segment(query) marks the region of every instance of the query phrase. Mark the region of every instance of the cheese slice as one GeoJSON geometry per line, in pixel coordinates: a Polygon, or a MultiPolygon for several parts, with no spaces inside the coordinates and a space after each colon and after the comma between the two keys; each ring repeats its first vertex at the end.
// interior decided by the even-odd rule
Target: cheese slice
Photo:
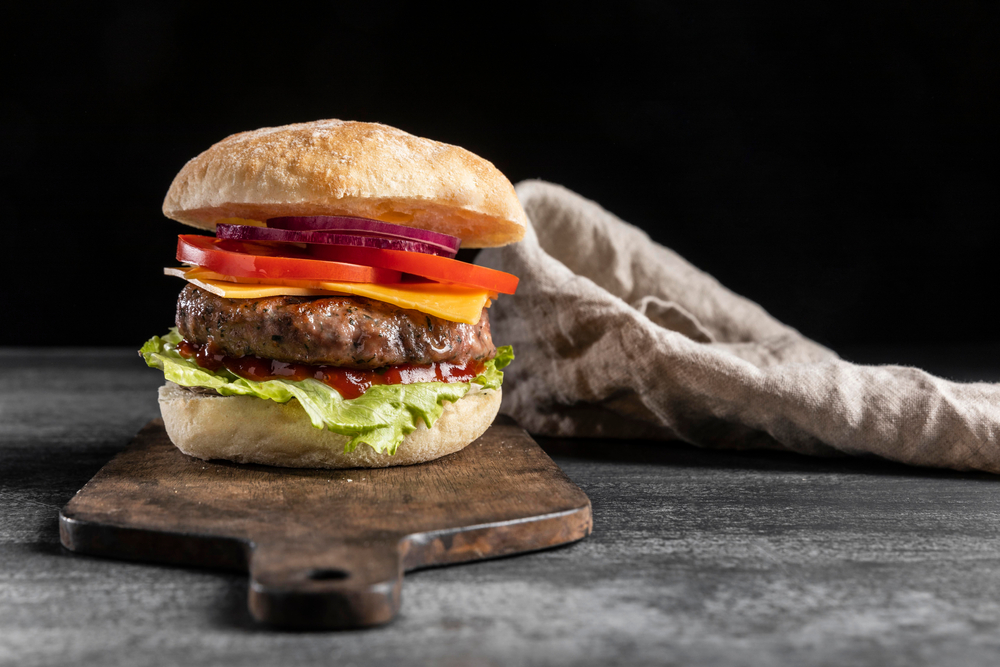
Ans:
{"type": "Polygon", "coordinates": [[[365,297],[425,313],[451,321],[473,324],[478,323],[484,307],[489,307],[496,294],[483,289],[447,283],[425,282],[385,284],[342,282],[263,279],[226,276],[200,267],[164,268],[165,274],[182,278],[207,291],[226,298],[244,299],[286,295],[291,296],[335,296],[352,295],[365,297]]]}

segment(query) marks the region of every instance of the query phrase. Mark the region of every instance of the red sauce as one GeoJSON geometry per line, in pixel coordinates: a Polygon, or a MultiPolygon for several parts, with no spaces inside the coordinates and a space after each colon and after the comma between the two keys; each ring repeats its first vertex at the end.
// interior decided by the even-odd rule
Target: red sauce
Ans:
{"type": "Polygon", "coordinates": [[[198,365],[209,370],[215,371],[222,367],[226,358],[225,355],[213,353],[210,345],[200,345],[192,343],[186,340],[183,340],[177,347],[177,351],[182,357],[189,358],[194,357],[198,365]]]}
{"type": "Polygon", "coordinates": [[[407,384],[421,382],[467,382],[481,374],[485,366],[483,361],[471,360],[465,364],[435,363],[423,365],[413,364],[398,365],[374,370],[362,370],[323,365],[313,365],[278,361],[253,356],[235,357],[214,353],[209,345],[201,345],[184,340],[177,347],[178,353],[183,357],[194,360],[201,367],[215,371],[223,366],[238,376],[252,381],[263,381],[275,379],[303,380],[309,378],[318,380],[334,388],[346,399],[356,398],[364,394],[371,386],[389,384],[407,384]]]}

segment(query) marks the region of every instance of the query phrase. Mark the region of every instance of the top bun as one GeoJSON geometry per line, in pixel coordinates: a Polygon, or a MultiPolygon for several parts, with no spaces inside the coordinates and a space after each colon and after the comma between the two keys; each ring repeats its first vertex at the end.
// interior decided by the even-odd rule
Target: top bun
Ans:
{"type": "Polygon", "coordinates": [[[323,120],[241,133],[227,137],[187,163],[173,180],[162,207],[166,217],[206,230],[214,230],[216,224],[232,218],[262,222],[273,217],[292,216],[342,215],[362,217],[459,236],[464,247],[496,247],[522,239],[527,219],[510,182],[491,163],[462,148],[418,137],[386,125],[336,120],[323,120]]]}

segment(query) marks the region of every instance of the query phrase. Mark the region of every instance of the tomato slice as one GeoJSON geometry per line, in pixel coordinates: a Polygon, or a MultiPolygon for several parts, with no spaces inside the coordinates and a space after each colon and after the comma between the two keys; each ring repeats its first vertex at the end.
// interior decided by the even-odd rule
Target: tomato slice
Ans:
{"type": "Polygon", "coordinates": [[[224,241],[211,237],[196,235],[179,235],[176,260],[231,276],[282,279],[337,281],[364,283],[398,283],[401,279],[400,271],[391,268],[317,259],[296,251],[295,246],[277,247],[259,243],[232,241],[224,241]]]}
{"type": "Polygon", "coordinates": [[[519,281],[517,277],[507,273],[440,256],[422,253],[346,246],[308,245],[308,252],[292,244],[225,240],[199,235],[179,235],[177,257],[179,261],[198,266],[229,276],[278,279],[336,281],[389,284],[402,282],[401,272],[436,281],[471,286],[499,293],[514,294],[519,281]]]}
{"type": "Polygon", "coordinates": [[[389,268],[437,281],[455,283],[477,287],[499,293],[514,294],[519,281],[516,276],[503,272],[436,255],[422,253],[370,248],[313,244],[308,246],[310,255],[331,261],[356,263],[379,268],[389,268]]]}

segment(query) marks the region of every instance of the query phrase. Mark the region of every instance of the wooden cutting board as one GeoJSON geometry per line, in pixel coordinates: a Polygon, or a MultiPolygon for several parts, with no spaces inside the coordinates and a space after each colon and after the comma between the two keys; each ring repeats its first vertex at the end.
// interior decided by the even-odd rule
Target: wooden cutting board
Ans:
{"type": "Polygon", "coordinates": [[[200,460],[185,456],[171,444],[159,418],[149,423],[125,450],[103,467],[60,512],[60,532],[63,545],[73,551],[109,557],[249,571],[249,608],[255,619],[272,625],[300,628],[343,628],[388,622],[398,610],[404,570],[495,557],[555,546],[581,539],[592,531],[590,501],[523,430],[501,417],[482,437],[456,454],[421,465],[379,469],[321,470],[291,469],[200,460]]]}

